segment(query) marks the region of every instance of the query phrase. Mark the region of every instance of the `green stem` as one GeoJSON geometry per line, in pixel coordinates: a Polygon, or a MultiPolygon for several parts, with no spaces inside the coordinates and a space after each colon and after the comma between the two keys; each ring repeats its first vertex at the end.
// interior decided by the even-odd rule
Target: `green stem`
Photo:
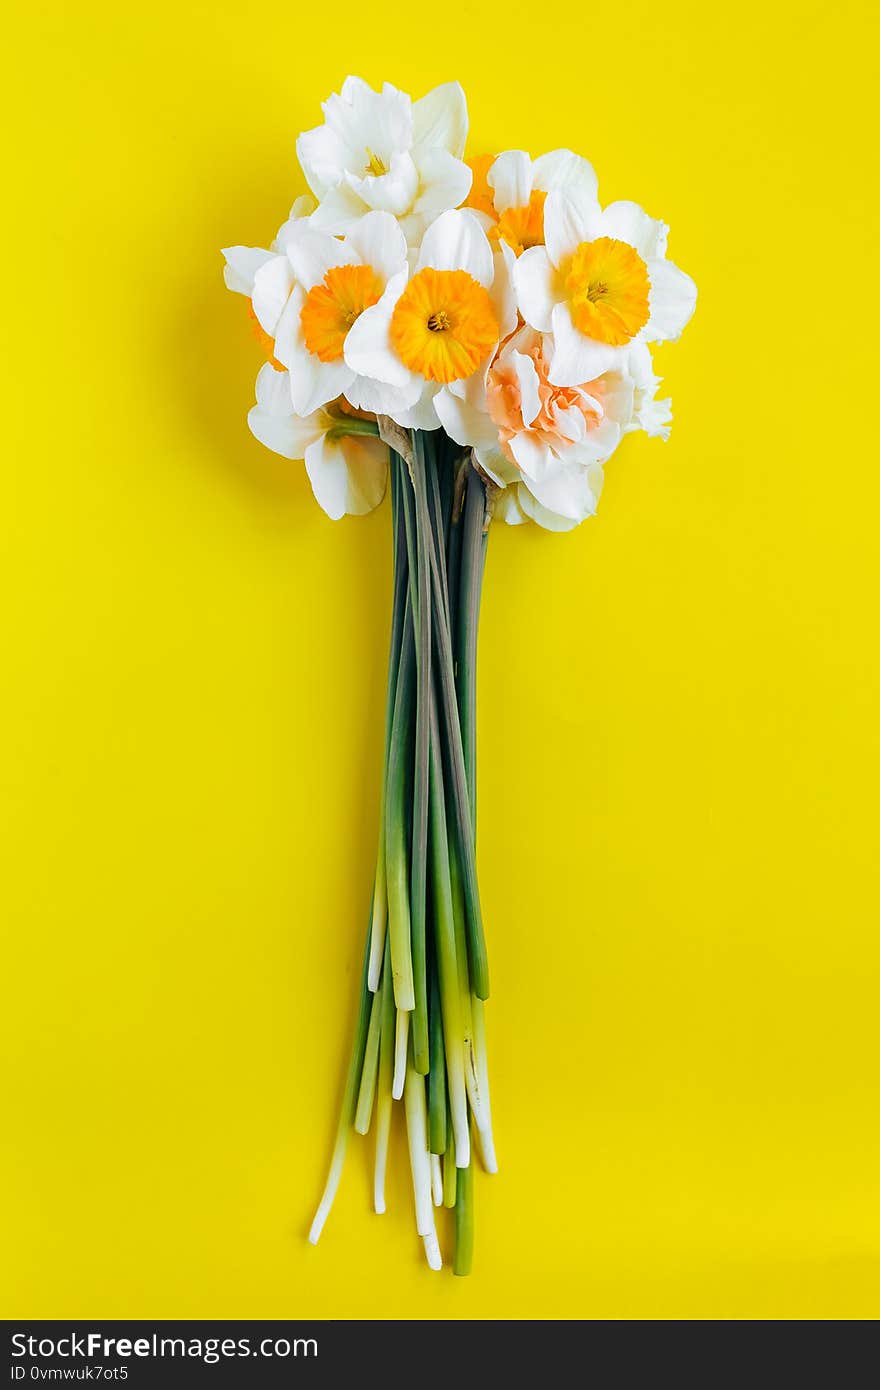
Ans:
{"type": "Polygon", "coordinates": [[[376,1089],[378,1066],[383,993],[381,987],[373,995],[355,1116],[354,1125],[355,1131],[365,1136],[369,1129],[376,1089]]]}
{"type": "Polygon", "coordinates": [[[385,1180],[392,1113],[392,1084],[394,1059],[395,1011],[391,971],[390,944],[386,939],[382,978],[382,1005],[378,1075],[377,1082],[376,1141],[374,1183],[374,1210],[381,1215],[385,1210],[385,1180]]]}
{"type": "MultiPolygon", "coordinates": [[[[449,1146],[443,1156],[443,1204],[445,1208],[451,1209],[455,1206],[457,1186],[457,1170],[453,1149],[449,1146]]],[[[451,1128],[451,1117],[448,1122],[451,1128]]]]}
{"type": "Polygon", "coordinates": [[[391,468],[391,507],[395,546],[394,553],[394,581],[385,730],[385,741],[380,808],[379,837],[371,916],[370,937],[369,988],[375,992],[378,988],[382,966],[387,925],[387,889],[385,832],[388,770],[399,665],[402,645],[406,595],[408,584],[408,565],[405,539],[400,514],[398,469],[391,468]]]}
{"type": "Polygon", "coordinates": [[[448,1086],[457,1164],[463,1167],[468,1163],[470,1153],[458,972],[456,956],[455,931],[449,867],[449,850],[447,833],[440,738],[435,705],[432,701],[430,760],[430,836],[436,955],[437,959],[448,1086]]]}
{"type": "Polygon", "coordinates": [[[455,462],[450,516],[447,531],[447,557],[448,591],[453,641],[458,618],[458,597],[460,582],[463,506],[467,476],[470,466],[467,460],[460,459],[455,462]]]}
{"type": "Polygon", "coordinates": [[[412,613],[408,597],[404,621],[404,632],[396,694],[391,745],[389,756],[385,836],[388,909],[388,930],[390,938],[394,994],[398,1009],[409,1012],[415,1006],[409,896],[409,859],[407,829],[408,811],[406,806],[411,742],[411,710],[414,676],[414,650],[412,613]]]}
{"type": "Polygon", "coordinates": [[[336,440],[348,436],[369,436],[376,437],[379,433],[377,421],[347,415],[343,415],[338,418],[338,422],[332,425],[326,433],[327,440],[336,440]]]}
{"type": "Polygon", "coordinates": [[[447,1146],[447,1093],[441,1006],[438,974],[435,967],[431,976],[430,1009],[430,1047],[431,1065],[428,1076],[429,1130],[430,1151],[435,1154],[445,1154],[447,1146]]]}
{"type": "Polygon", "coordinates": [[[476,824],[476,661],[478,626],[486,543],[485,523],[486,505],[484,485],[476,471],[470,466],[467,476],[462,524],[461,573],[456,630],[456,680],[464,759],[473,828],[476,824]]]}
{"type": "Polygon", "coordinates": [[[445,745],[448,753],[451,794],[454,811],[453,830],[461,867],[466,909],[469,960],[473,991],[481,998],[487,998],[489,991],[488,967],[477,879],[474,841],[455,685],[454,665],[449,624],[445,611],[446,597],[443,590],[438,559],[431,537],[431,573],[434,604],[434,634],[439,676],[445,745]]]}
{"type": "Polygon", "coordinates": [[[405,474],[401,481],[409,571],[410,597],[416,644],[416,720],[413,771],[413,795],[410,894],[411,931],[415,1005],[411,1027],[414,1067],[422,1076],[429,1071],[429,1050],[426,965],[426,904],[429,774],[429,709],[431,693],[431,625],[430,572],[424,521],[426,515],[422,497],[426,484],[423,434],[416,432],[414,445],[415,457],[410,489],[405,474]]]}
{"type": "Polygon", "coordinates": [[[474,1234],[473,1162],[467,1168],[458,1170],[455,1209],[455,1248],[453,1264],[454,1275],[465,1276],[470,1274],[472,1266],[474,1234]]]}

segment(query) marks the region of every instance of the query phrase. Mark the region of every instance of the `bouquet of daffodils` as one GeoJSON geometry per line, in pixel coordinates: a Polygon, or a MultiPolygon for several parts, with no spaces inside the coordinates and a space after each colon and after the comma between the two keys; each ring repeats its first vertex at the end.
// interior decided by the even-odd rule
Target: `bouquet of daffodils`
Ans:
{"type": "Polygon", "coordinates": [[[520,149],[464,161],[468,111],[461,87],[449,82],[416,101],[387,83],[379,93],[352,77],[323,106],[324,123],[300,136],[296,150],[313,197],[298,198],[269,250],[238,246],[226,250],[225,284],[247,298],[255,332],[265,354],[248,423],[257,440],[285,458],[303,460],[316,499],[331,518],[368,513],[391,491],[394,585],[378,849],[354,1041],[330,1173],[309,1237],[317,1242],[335,1197],[350,1133],[375,1134],[374,1210],[382,1213],[393,1102],[403,1099],[417,1228],[430,1268],[441,1268],[438,1208],[453,1208],[453,1269],[465,1275],[472,1265],[475,1153],[488,1173],[496,1172],[484,1014],[489,977],[475,853],[476,797],[475,667],[481,590],[490,521],[569,531],[596,511],[605,463],[628,431],[668,437],[670,401],[659,400],[649,345],[678,337],[695,308],[696,286],[666,256],[668,228],[630,201],[599,205],[595,171],[585,159],[563,148],[533,159],[520,149]]]}

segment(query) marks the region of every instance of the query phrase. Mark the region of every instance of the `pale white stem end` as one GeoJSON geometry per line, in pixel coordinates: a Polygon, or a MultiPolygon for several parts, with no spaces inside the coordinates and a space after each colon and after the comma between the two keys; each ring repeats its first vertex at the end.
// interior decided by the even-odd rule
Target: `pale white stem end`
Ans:
{"type": "Polygon", "coordinates": [[[491,1124],[484,1129],[477,1129],[477,1139],[483,1170],[489,1174],[494,1174],[498,1172],[498,1166],[491,1124]]]}
{"type": "Polygon", "coordinates": [[[443,1185],[441,1164],[439,1155],[431,1153],[430,1158],[432,1196],[434,1207],[441,1207],[443,1203],[443,1185]]]}
{"type": "Polygon", "coordinates": [[[406,1071],[406,1081],[404,1098],[417,1230],[422,1237],[435,1235],[435,1228],[432,1201],[431,1167],[427,1135],[427,1114],[424,1079],[410,1064],[406,1071]]]}
{"type": "Polygon", "coordinates": [[[398,1009],[396,1015],[395,1048],[394,1067],[392,1085],[392,1098],[398,1100],[402,1098],[404,1091],[409,1023],[409,1012],[398,1009]]]}
{"type": "Polygon", "coordinates": [[[344,1164],[347,1140],[347,1128],[340,1131],[334,1150],[326,1185],[309,1233],[309,1241],[313,1246],[317,1244],[334,1201],[338,1188],[344,1164]]]}
{"type": "Polygon", "coordinates": [[[442,1260],[439,1242],[435,1231],[423,1237],[424,1246],[427,1262],[430,1268],[435,1271],[440,1271],[442,1268],[442,1260]]]}

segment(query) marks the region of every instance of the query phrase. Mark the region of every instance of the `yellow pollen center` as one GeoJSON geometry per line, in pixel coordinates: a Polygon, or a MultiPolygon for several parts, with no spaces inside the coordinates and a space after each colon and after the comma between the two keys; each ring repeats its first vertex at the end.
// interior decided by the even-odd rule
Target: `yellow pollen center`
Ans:
{"type": "Polygon", "coordinates": [[[301,311],[300,320],[306,348],[322,362],[327,363],[342,359],[346,334],[362,312],[380,299],[383,288],[372,267],[363,265],[346,265],[329,269],[322,280],[309,291],[301,311]]]}
{"type": "Polygon", "coordinates": [[[498,341],[499,327],[488,292],[466,271],[425,268],[412,278],[395,306],[390,325],[391,342],[402,362],[411,370],[432,381],[446,383],[469,377],[498,341]]]}
{"type": "Polygon", "coordinates": [[[590,339],[619,347],[631,341],[647,323],[650,311],[649,297],[650,283],[645,262],[630,244],[613,238],[602,237],[580,245],[560,272],[564,290],[575,326],[590,339]]]}
{"type": "Polygon", "coordinates": [[[388,171],[387,167],[379,156],[367,146],[366,151],[367,158],[366,171],[367,172],[377,177],[385,175],[388,171]]]}
{"type": "Polygon", "coordinates": [[[496,224],[489,232],[490,239],[507,243],[518,257],[524,250],[544,243],[544,205],[547,195],[544,191],[534,190],[527,205],[508,209],[501,213],[496,224]]]}

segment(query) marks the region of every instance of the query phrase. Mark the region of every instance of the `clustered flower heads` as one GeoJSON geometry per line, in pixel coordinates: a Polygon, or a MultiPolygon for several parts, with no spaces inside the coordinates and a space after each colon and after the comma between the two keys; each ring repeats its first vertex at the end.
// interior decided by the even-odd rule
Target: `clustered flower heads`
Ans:
{"type": "Polygon", "coordinates": [[[254,327],[268,360],[260,372],[248,426],[264,445],[288,459],[303,458],[315,496],[330,518],[367,513],[380,503],[386,490],[389,459],[386,420],[408,431],[440,431],[471,454],[480,472],[498,489],[494,511],[512,525],[531,520],[551,530],[569,530],[596,511],[605,462],[628,431],[668,437],[670,402],[658,399],[649,345],[678,338],[695,309],[696,286],[666,255],[668,227],[628,200],[600,206],[593,166],[566,149],[531,158],[519,149],[463,161],[468,122],[465,96],[458,83],[444,84],[416,101],[387,83],[379,93],[353,76],[324,105],[324,123],[300,136],[296,150],[313,197],[298,198],[269,250],[239,246],[225,250],[227,287],[249,298],[254,327]]]}
{"type": "Polygon", "coordinates": [[[678,336],[695,308],[693,281],[666,259],[667,227],[628,201],[599,206],[596,176],[588,161],[564,149],[533,158],[518,150],[463,161],[468,116],[461,87],[447,83],[415,102],[388,84],[378,93],[353,77],[324,105],[325,123],[299,137],[298,154],[313,197],[299,198],[269,250],[241,247],[226,250],[226,284],[245,297],[265,356],[248,422],[255,437],[283,457],[303,458],[315,496],[330,518],[367,513],[391,492],[394,577],[382,787],[375,875],[351,1055],[329,1175],[309,1236],[316,1243],[333,1204],[351,1132],[375,1135],[374,1209],[382,1213],[394,1100],[404,1104],[417,1231],[432,1270],[442,1266],[441,1235],[451,1222],[453,1272],[468,1273],[474,1244],[475,1157],[489,1174],[497,1171],[485,1031],[489,973],[476,859],[476,662],[479,613],[490,519],[568,531],[596,511],[605,462],[628,431],[668,435],[670,402],[659,400],[649,345],[678,336]]]}

